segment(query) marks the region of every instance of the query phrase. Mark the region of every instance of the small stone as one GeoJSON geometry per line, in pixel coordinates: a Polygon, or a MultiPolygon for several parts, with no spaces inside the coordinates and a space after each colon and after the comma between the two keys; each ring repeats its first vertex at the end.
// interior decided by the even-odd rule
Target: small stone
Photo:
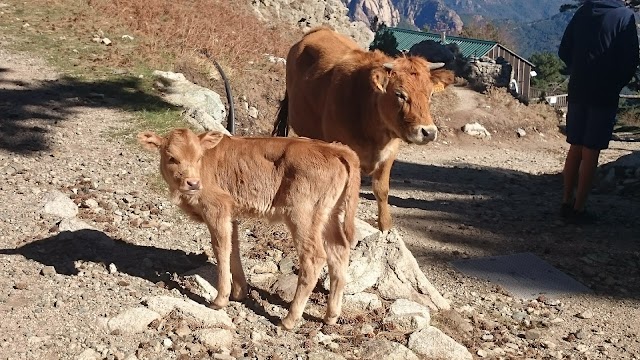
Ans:
{"type": "Polygon", "coordinates": [[[294,264],[293,259],[289,257],[284,257],[279,263],[279,267],[280,271],[284,274],[288,274],[293,273],[294,264]]]}
{"type": "Polygon", "coordinates": [[[203,329],[198,331],[196,335],[200,342],[208,348],[215,351],[219,351],[223,348],[231,348],[233,340],[233,335],[230,330],[222,329],[203,329]]]}
{"type": "Polygon", "coordinates": [[[484,341],[489,342],[494,340],[494,336],[491,334],[486,334],[482,335],[481,339],[484,341]]]}
{"type": "Polygon", "coordinates": [[[581,329],[579,330],[575,333],[575,337],[578,339],[582,339],[586,338],[586,333],[581,329]]]}
{"type": "Polygon", "coordinates": [[[535,340],[539,339],[542,335],[541,331],[538,329],[530,329],[525,332],[525,338],[528,340],[535,340]]]}
{"type": "Polygon", "coordinates": [[[260,333],[256,331],[252,331],[250,337],[251,335],[251,339],[256,342],[260,342],[263,338],[263,335],[260,333]]]}
{"type": "Polygon", "coordinates": [[[564,322],[564,319],[563,319],[559,317],[555,318],[550,321],[552,324],[558,324],[564,322]]]}
{"type": "Polygon", "coordinates": [[[373,326],[370,324],[363,324],[359,330],[360,334],[365,335],[373,334],[375,330],[373,326]]]}
{"type": "Polygon", "coordinates": [[[175,330],[176,335],[177,335],[180,337],[185,337],[191,334],[191,331],[189,327],[183,324],[175,330]]]}
{"type": "Polygon", "coordinates": [[[276,273],[278,270],[278,265],[277,265],[273,262],[269,261],[265,262],[265,263],[257,265],[252,268],[252,271],[256,274],[261,274],[276,273]]]}
{"type": "Polygon", "coordinates": [[[163,341],[163,345],[165,348],[169,348],[173,345],[173,341],[169,338],[165,338],[163,341]]]}
{"type": "Polygon", "coordinates": [[[108,46],[112,44],[112,41],[106,37],[101,39],[101,43],[103,43],[103,44],[108,46]]]}
{"type": "Polygon", "coordinates": [[[526,313],[521,311],[517,311],[512,314],[512,317],[515,321],[520,322],[524,320],[526,316],[526,313]]]}
{"type": "Polygon", "coordinates": [[[99,206],[98,202],[94,199],[88,199],[86,200],[85,200],[84,204],[87,208],[94,209],[98,208],[99,206]]]}
{"type": "Polygon", "coordinates": [[[249,106],[248,114],[251,118],[256,119],[258,116],[258,109],[255,107],[251,106],[250,108],[249,106]]]}
{"type": "Polygon", "coordinates": [[[115,274],[117,272],[117,268],[115,264],[111,263],[109,265],[109,273],[111,274],[115,274]]]}
{"type": "Polygon", "coordinates": [[[583,353],[589,350],[589,348],[588,346],[583,344],[580,344],[576,346],[575,349],[581,353],[583,353]]]}
{"type": "Polygon", "coordinates": [[[29,287],[27,282],[16,282],[14,286],[15,289],[20,290],[25,290],[29,287]]]}
{"type": "Polygon", "coordinates": [[[584,319],[589,319],[593,318],[594,314],[593,313],[591,310],[586,310],[582,312],[577,314],[576,316],[579,318],[584,319]]]}
{"type": "Polygon", "coordinates": [[[526,133],[524,129],[520,128],[519,127],[516,131],[516,132],[518,136],[518,137],[522,137],[526,136],[526,133]]]}
{"type": "Polygon", "coordinates": [[[46,266],[41,270],[41,274],[44,276],[53,276],[57,274],[55,267],[51,266],[46,266]]]}
{"type": "Polygon", "coordinates": [[[484,349],[479,349],[476,354],[481,358],[484,358],[488,356],[488,355],[487,351],[483,350],[484,349]]]}

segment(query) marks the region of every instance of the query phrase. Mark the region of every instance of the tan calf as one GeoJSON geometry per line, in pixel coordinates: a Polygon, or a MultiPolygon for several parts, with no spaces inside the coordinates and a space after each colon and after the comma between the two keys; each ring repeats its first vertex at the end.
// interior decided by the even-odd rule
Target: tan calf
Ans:
{"type": "Polygon", "coordinates": [[[281,321],[284,328],[291,329],[301,317],[308,298],[317,281],[322,267],[327,260],[330,279],[330,292],[324,321],[328,324],[335,324],[341,310],[346,268],[354,235],[354,223],[358,200],[360,182],[359,161],[357,155],[346,146],[299,138],[255,138],[229,137],[217,132],[209,132],[197,135],[187,129],[175,129],[163,138],[149,131],[140,133],[137,140],[147,148],[160,150],[160,171],[169,188],[172,200],[193,219],[203,222],[208,226],[218,266],[218,294],[211,305],[216,309],[227,305],[230,297],[234,300],[243,300],[249,292],[240,259],[237,224],[234,219],[238,217],[264,217],[274,221],[284,222],[290,230],[298,252],[300,268],[296,291],[288,315],[281,321]],[[344,222],[339,221],[344,214],[344,222]]]}

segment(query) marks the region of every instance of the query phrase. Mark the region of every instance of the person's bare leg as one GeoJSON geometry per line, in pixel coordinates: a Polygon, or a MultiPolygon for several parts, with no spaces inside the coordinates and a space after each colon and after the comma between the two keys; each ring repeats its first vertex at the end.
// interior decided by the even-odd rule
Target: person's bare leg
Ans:
{"type": "Polygon", "coordinates": [[[563,204],[570,204],[572,200],[575,186],[578,182],[579,175],[583,153],[583,146],[579,145],[571,145],[566,158],[563,173],[564,186],[563,197],[563,204]]]}
{"type": "Polygon", "coordinates": [[[581,164],[579,169],[578,184],[576,192],[574,207],[575,211],[583,211],[590,191],[592,186],[595,175],[597,169],[600,150],[596,150],[582,147],[581,164]]]}

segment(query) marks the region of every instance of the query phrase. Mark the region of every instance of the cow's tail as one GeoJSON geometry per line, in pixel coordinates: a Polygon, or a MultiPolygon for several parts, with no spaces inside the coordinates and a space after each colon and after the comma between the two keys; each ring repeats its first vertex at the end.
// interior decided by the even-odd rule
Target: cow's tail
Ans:
{"type": "Polygon", "coordinates": [[[360,162],[358,156],[349,148],[348,155],[343,160],[348,173],[347,181],[343,192],[344,210],[344,216],[343,229],[347,240],[352,248],[356,245],[355,232],[355,220],[359,197],[361,178],[360,162]]]}
{"type": "Polygon", "coordinates": [[[289,131],[288,116],[289,104],[288,93],[285,91],[284,97],[280,104],[277,114],[276,120],[274,123],[274,127],[271,134],[272,136],[276,136],[287,137],[289,131]]]}

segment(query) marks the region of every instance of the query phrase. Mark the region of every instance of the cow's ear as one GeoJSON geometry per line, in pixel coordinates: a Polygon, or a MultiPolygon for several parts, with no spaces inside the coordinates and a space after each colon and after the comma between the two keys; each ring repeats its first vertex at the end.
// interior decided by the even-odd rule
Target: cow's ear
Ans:
{"type": "Polygon", "coordinates": [[[430,72],[431,79],[436,87],[444,88],[454,83],[455,79],[455,75],[453,71],[444,69],[437,69],[430,72]]]}
{"type": "Polygon", "coordinates": [[[203,149],[210,149],[216,146],[221,141],[224,136],[222,133],[214,131],[210,131],[199,135],[201,145],[203,149]]]}
{"type": "Polygon", "coordinates": [[[386,89],[389,81],[390,72],[391,70],[385,67],[379,67],[381,68],[376,68],[372,70],[371,77],[371,82],[374,89],[378,92],[382,93],[386,93],[386,89]]]}
{"type": "Polygon", "coordinates": [[[165,139],[150,131],[146,131],[138,134],[137,137],[138,141],[145,149],[153,151],[154,150],[158,150],[164,143],[165,139]]]}

